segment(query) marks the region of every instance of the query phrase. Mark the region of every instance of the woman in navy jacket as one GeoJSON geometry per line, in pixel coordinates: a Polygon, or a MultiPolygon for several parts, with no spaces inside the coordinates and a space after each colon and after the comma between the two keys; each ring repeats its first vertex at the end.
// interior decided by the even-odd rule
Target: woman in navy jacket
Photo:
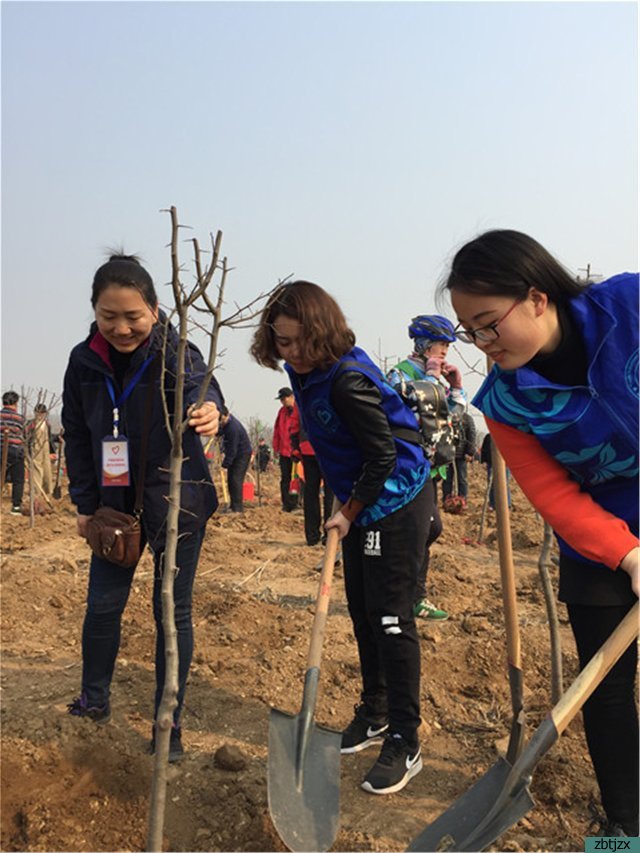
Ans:
{"type": "MultiPolygon", "coordinates": [[[[77,509],[78,534],[84,537],[88,520],[101,505],[133,513],[144,417],[149,387],[152,383],[141,523],[144,536],[153,554],[155,563],[153,605],[156,628],[156,714],[163,690],[165,665],[160,592],[165,540],[171,439],[167,430],[160,386],[160,364],[166,329],[167,335],[164,380],[168,412],[171,419],[177,335],[160,311],[152,279],[134,256],[114,255],[98,269],[94,277],[91,302],[96,314],[88,338],[72,350],[64,381],[62,420],[71,498],[77,509]],[[102,456],[109,438],[117,435],[129,463],[129,484],[113,485],[102,456]]],[[[223,396],[215,379],[210,379],[204,404],[190,412],[189,426],[184,435],[180,527],[174,595],[179,658],[179,693],[171,736],[170,761],[183,754],[179,722],[193,649],[191,613],[192,588],[206,523],[218,504],[199,436],[216,435],[223,396]]],[[[87,604],[82,637],[83,666],[81,695],[69,705],[69,713],[103,724],[110,720],[110,687],[119,647],[121,619],[136,567],[127,570],[93,554],[91,558],[87,604]]],[[[186,356],[185,406],[187,413],[197,399],[207,369],[198,348],[189,343],[186,356]]]]}

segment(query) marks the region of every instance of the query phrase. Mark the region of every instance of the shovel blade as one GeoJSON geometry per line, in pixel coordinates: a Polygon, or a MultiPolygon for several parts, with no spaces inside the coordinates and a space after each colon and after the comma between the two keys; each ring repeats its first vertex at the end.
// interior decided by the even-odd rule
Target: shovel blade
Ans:
{"type": "Polygon", "coordinates": [[[332,844],[338,831],[339,815],[340,752],[341,733],[312,723],[303,746],[300,742],[300,715],[293,715],[273,708],[270,713],[268,753],[268,800],[271,819],[282,840],[291,851],[327,851],[332,844]]]}
{"type": "Polygon", "coordinates": [[[534,804],[526,786],[522,786],[509,797],[499,811],[486,826],[481,825],[501,794],[512,769],[511,764],[501,758],[478,781],[455,801],[452,806],[419,834],[408,847],[409,851],[482,851],[532,808],[534,804]]]}

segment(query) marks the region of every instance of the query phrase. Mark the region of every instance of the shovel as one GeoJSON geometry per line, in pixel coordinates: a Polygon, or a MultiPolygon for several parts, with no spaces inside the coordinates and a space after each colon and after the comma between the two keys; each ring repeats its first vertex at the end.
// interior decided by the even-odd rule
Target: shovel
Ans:
{"type": "Polygon", "coordinates": [[[314,722],[322,646],[338,540],[338,531],[333,528],[328,531],[324,562],[320,578],[308,657],[308,666],[305,677],[301,710],[295,715],[273,708],[270,713],[268,752],[268,801],[271,818],[280,837],[291,851],[327,851],[334,840],[338,829],[341,733],[319,725],[314,722]]]}
{"type": "Polygon", "coordinates": [[[59,435],[58,442],[58,454],[56,476],[55,485],[52,493],[53,499],[61,499],[61,494],[60,478],[61,472],[61,466],[64,444],[64,440],[61,435],[59,435]]]}
{"type": "Polygon", "coordinates": [[[520,641],[516,600],[515,579],[508,500],[505,463],[495,444],[492,441],[492,470],[495,502],[501,582],[505,623],[508,663],[508,670],[512,707],[512,726],[506,756],[508,763],[513,764],[520,753],[524,739],[525,719],[523,704],[523,682],[521,666],[520,641]]]}
{"type": "MultiPolygon", "coordinates": [[[[491,443],[492,470],[500,568],[508,663],[508,670],[512,707],[512,726],[506,756],[508,763],[513,764],[520,753],[524,740],[525,721],[523,697],[523,683],[521,666],[520,643],[516,598],[515,579],[508,500],[508,491],[505,462],[493,439],[491,443]]],[[[494,363],[487,355],[487,372],[491,370],[494,363]]]]}
{"type": "Polygon", "coordinates": [[[556,741],[606,675],[638,635],[639,604],[637,602],[619,625],[581,672],[544,721],[540,724],[526,747],[513,766],[502,758],[442,815],[415,838],[409,847],[408,851],[482,851],[527,813],[535,804],[529,792],[529,785],[534,768],[556,741]]]}

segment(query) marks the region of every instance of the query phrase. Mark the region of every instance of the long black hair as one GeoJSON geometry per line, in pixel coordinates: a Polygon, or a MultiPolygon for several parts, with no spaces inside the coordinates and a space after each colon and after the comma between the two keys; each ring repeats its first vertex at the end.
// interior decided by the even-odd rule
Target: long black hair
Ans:
{"type": "Polygon", "coordinates": [[[505,296],[525,300],[531,286],[546,294],[552,302],[558,303],[567,297],[577,295],[583,291],[585,286],[579,282],[538,242],[524,233],[507,229],[487,231],[460,248],[454,257],[449,273],[438,289],[442,293],[455,290],[471,294],[505,296]]]}

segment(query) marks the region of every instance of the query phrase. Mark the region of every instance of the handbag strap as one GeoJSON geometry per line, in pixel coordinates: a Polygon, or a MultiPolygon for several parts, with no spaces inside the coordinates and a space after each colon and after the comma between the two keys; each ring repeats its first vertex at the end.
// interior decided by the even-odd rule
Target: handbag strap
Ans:
{"type": "Polygon", "coordinates": [[[149,378],[147,389],[143,419],[138,476],[136,486],[136,495],[134,509],[133,513],[136,518],[140,518],[142,511],[146,461],[148,447],[149,429],[153,399],[153,393],[155,385],[155,381],[158,371],[159,359],[159,355],[156,355],[149,368],[149,378]]]}

